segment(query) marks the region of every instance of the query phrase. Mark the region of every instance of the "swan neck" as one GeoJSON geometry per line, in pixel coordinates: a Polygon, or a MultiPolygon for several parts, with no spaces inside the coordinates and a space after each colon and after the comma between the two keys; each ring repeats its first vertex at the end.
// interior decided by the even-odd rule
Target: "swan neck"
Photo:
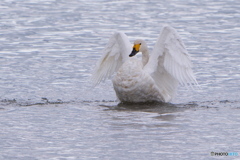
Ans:
{"type": "Polygon", "coordinates": [[[142,52],[142,61],[144,67],[148,62],[149,58],[149,52],[147,48],[146,50],[142,52]]]}

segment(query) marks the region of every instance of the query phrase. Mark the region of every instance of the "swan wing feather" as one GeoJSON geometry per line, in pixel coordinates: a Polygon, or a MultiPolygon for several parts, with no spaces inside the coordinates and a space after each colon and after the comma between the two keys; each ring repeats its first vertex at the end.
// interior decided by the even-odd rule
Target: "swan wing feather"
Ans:
{"type": "Polygon", "coordinates": [[[111,77],[121,66],[128,58],[129,53],[130,54],[132,47],[132,46],[128,38],[125,33],[119,32],[115,32],[110,38],[103,52],[105,53],[103,55],[97,63],[95,68],[93,72],[92,79],[94,86],[95,86],[101,82],[102,81],[104,81],[108,78],[112,78],[111,77]]]}
{"type": "Polygon", "coordinates": [[[169,102],[168,97],[174,97],[178,84],[190,86],[198,84],[195,78],[192,70],[192,66],[189,55],[184,44],[175,29],[169,26],[164,26],[161,31],[153,50],[152,54],[148,62],[144,68],[144,70],[150,74],[153,78],[158,87],[165,95],[165,100],[169,102]]]}

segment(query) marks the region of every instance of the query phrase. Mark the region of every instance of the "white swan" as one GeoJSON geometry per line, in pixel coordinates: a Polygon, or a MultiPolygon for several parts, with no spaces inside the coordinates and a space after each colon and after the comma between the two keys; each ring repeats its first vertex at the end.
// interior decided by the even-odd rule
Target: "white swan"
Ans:
{"type": "Polygon", "coordinates": [[[133,47],[125,34],[121,32],[117,32],[113,34],[105,48],[104,54],[98,62],[92,77],[94,84],[96,85],[107,78],[111,78],[114,73],[116,73],[112,81],[116,94],[120,101],[125,102],[141,102],[156,101],[169,102],[175,96],[178,84],[186,85],[188,86],[197,85],[197,81],[194,77],[192,70],[192,66],[190,58],[182,41],[174,28],[168,26],[164,26],[161,31],[151,55],[150,57],[146,41],[139,39],[135,41],[133,47]],[[142,62],[133,56],[139,52],[142,52],[142,62]]]}

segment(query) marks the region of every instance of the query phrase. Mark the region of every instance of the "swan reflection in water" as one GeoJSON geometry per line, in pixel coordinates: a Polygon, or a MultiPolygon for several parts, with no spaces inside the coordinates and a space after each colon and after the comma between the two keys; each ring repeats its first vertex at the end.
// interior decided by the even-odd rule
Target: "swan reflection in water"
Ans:
{"type": "MultiPolygon", "coordinates": [[[[192,102],[190,102],[186,104],[176,104],[160,102],[154,102],[134,103],[122,103],[122,102],[117,104],[111,105],[105,104],[100,106],[106,108],[103,110],[108,111],[125,112],[125,113],[133,115],[136,115],[136,112],[149,113],[153,113],[153,115],[152,115],[154,119],[158,119],[164,121],[170,121],[175,119],[180,114],[177,114],[185,111],[189,109],[192,109],[198,106],[196,103],[192,102]]],[[[119,114],[115,115],[116,114],[111,115],[116,118],[113,119],[119,119],[114,116],[119,116],[119,114]]]]}

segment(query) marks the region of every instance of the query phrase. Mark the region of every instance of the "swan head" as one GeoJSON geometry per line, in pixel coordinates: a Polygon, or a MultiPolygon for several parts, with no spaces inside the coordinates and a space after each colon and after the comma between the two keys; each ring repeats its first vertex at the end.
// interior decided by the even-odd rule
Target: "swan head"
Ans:
{"type": "Polygon", "coordinates": [[[147,50],[146,42],[145,41],[141,39],[138,39],[134,41],[133,49],[130,55],[128,56],[130,57],[134,56],[139,52],[143,52],[147,50]]]}

